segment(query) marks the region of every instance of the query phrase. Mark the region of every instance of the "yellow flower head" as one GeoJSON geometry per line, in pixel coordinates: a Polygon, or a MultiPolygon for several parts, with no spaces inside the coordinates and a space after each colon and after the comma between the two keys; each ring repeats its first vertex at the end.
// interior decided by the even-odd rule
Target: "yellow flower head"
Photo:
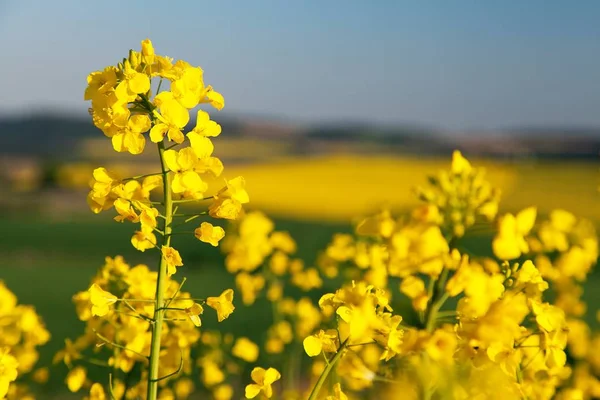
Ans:
{"type": "Polygon", "coordinates": [[[234,291],[231,289],[225,289],[220,296],[216,297],[211,297],[207,298],[206,303],[208,306],[216,310],[219,323],[228,318],[235,308],[232,302],[233,301],[234,291]]]}
{"type": "Polygon", "coordinates": [[[499,258],[503,260],[510,260],[518,258],[524,253],[529,252],[529,247],[525,239],[525,235],[529,234],[535,223],[537,212],[535,207],[529,207],[519,212],[516,216],[511,214],[506,214],[499,219],[498,233],[492,243],[494,254],[499,258]]]}
{"type": "Polygon", "coordinates": [[[462,154],[459,150],[455,150],[452,156],[452,160],[451,169],[452,173],[457,174],[469,173],[472,168],[470,163],[462,154]]]}
{"type": "Polygon", "coordinates": [[[107,399],[103,386],[99,383],[95,383],[91,386],[90,391],[90,396],[85,399],[90,400],[107,400],[107,399]]]}
{"type": "Polygon", "coordinates": [[[178,251],[171,247],[166,246],[162,246],[161,252],[163,257],[166,262],[167,268],[167,275],[170,276],[176,273],[176,268],[183,265],[182,259],[178,251]]]}
{"type": "Polygon", "coordinates": [[[245,361],[250,363],[254,362],[258,359],[259,353],[259,349],[258,345],[253,342],[245,337],[239,337],[236,341],[232,349],[232,354],[237,357],[245,361]]]}
{"type": "Polygon", "coordinates": [[[246,398],[251,399],[255,397],[262,391],[267,398],[271,398],[273,394],[272,385],[273,383],[281,378],[281,374],[277,370],[273,368],[269,368],[266,370],[260,367],[255,367],[251,373],[252,380],[256,383],[247,385],[245,389],[245,394],[246,398]]]}
{"type": "Polygon", "coordinates": [[[187,308],[185,308],[185,311],[188,316],[192,322],[196,327],[200,327],[201,325],[201,321],[200,316],[203,312],[204,311],[203,307],[199,304],[198,303],[194,303],[191,307],[187,308]]]}
{"type": "Polygon", "coordinates": [[[90,301],[92,305],[92,315],[99,316],[103,316],[108,314],[111,305],[117,302],[118,298],[114,295],[109,292],[102,289],[101,287],[94,283],[90,287],[88,291],[90,294],[90,301]]]}
{"type": "Polygon", "coordinates": [[[154,63],[155,53],[153,45],[150,39],[146,39],[141,42],[141,53],[145,63],[148,64],[152,64],[154,63]]]}
{"type": "Polygon", "coordinates": [[[338,341],[338,335],[337,330],[331,329],[326,331],[322,330],[315,334],[307,337],[304,339],[303,344],[304,349],[307,355],[311,357],[318,356],[323,351],[331,353],[335,353],[337,351],[338,341]]]}
{"type": "Polygon", "coordinates": [[[66,378],[67,387],[68,387],[70,391],[74,393],[80,390],[84,384],[87,376],[87,372],[85,368],[78,366],[71,370],[68,374],[66,378]]]}
{"type": "Polygon", "coordinates": [[[195,230],[195,234],[196,238],[203,242],[208,243],[215,247],[218,246],[219,241],[225,236],[225,232],[223,228],[218,226],[214,226],[207,222],[203,222],[200,227],[195,230]]]}

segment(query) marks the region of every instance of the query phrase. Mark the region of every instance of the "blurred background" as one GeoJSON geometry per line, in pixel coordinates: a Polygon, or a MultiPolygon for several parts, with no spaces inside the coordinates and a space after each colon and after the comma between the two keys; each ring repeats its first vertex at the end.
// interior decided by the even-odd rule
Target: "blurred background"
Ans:
{"type": "MultiPolygon", "coordinates": [[[[113,152],[110,141],[92,125],[83,96],[88,73],[118,62],[148,36],[159,54],[184,59],[205,69],[205,81],[225,96],[226,108],[211,115],[224,129],[215,141],[215,155],[224,160],[226,177],[245,175],[251,199],[250,208],[263,210],[298,239],[301,257],[310,265],[335,231],[350,231],[354,219],[385,204],[401,213],[418,203],[412,188],[425,182],[426,176],[448,166],[452,150],[459,149],[476,165],[486,167],[490,181],[503,189],[502,213],[537,204],[542,216],[558,206],[599,223],[598,188],[600,181],[600,31],[598,2],[505,1],[501,2],[307,1],[200,2],[110,1],[103,2],[0,0],[0,139],[0,276],[24,303],[34,303],[55,336],[44,354],[46,362],[67,336],[78,330],[70,295],[85,288],[106,255],[122,254],[132,263],[153,262],[152,255],[137,253],[129,243],[132,227],[115,223],[108,214],[93,215],[84,201],[93,168],[104,165],[128,175],[156,170],[156,154],[149,145],[143,157],[113,152]]],[[[221,269],[222,255],[190,238],[180,243],[191,290],[231,286],[231,280],[221,269]]]]}

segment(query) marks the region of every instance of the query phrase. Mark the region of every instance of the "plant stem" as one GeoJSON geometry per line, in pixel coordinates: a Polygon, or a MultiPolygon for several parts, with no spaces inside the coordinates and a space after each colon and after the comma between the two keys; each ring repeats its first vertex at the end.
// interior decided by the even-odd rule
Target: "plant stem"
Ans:
{"type": "MultiPolygon", "coordinates": [[[[147,400],[156,400],[158,392],[158,375],[162,328],[165,312],[165,294],[167,275],[167,267],[165,258],[161,255],[158,274],[154,318],[155,323],[153,324],[150,355],[150,360],[148,380],[147,400]]],[[[170,246],[171,236],[171,227],[173,211],[173,204],[171,190],[171,184],[168,178],[168,170],[165,165],[164,158],[165,147],[163,142],[159,142],[158,147],[163,178],[165,214],[163,246],[170,246]]]]}
{"type": "Polygon", "coordinates": [[[431,333],[435,328],[437,318],[437,314],[449,296],[445,291],[445,288],[449,273],[448,269],[444,268],[441,273],[440,276],[435,283],[433,288],[433,292],[430,298],[430,302],[425,314],[425,329],[431,333]]]}
{"type": "Polygon", "coordinates": [[[315,385],[312,390],[308,400],[316,400],[321,388],[326,380],[329,374],[333,368],[339,360],[344,352],[344,351],[348,344],[349,338],[347,338],[340,346],[335,356],[330,360],[329,364],[327,364],[325,369],[319,377],[315,385]]]}

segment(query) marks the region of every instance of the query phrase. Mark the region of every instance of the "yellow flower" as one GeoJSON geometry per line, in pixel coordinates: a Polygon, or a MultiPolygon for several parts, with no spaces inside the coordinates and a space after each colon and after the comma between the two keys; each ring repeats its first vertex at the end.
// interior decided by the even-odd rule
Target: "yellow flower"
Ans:
{"type": "Polygon", "coordinates": [[[214,361],[210,360],[204,360],[201,362],[202,372],[202,378],[203,382],[206,387],[210,387],[220,383],[225,380],[225,375],[218,365],[214,361]]]}
{"type": "Polygon", "coordinates": [[[65,348],[56,353],[52,361],[54,364],[63,361],[67,366],[71,367],[73,361],[81,358],[81,354],[78,345],[80,343],[73,343],[71,339],[65,339],[65,348]]]}
{"type": "Polygon", "coordinates": [[[307,355],[311,357],[318,356],[323,351],[331,353],[335,353],[337,351],[338,335],[337,331],[335,329],[331,329],[326,331],[322,330],[315,334],[307,337],[303,340],[303,346],[305,351],[307,355]]]}
{"type": "Polygon", "coordinates": [[[455,150],[452,155],[452,160],[451,169],[452,173],[457,174],[470,173],[472,168],[470,162],[464,157],[460,151],[455,150]]]}
{"type": "Polygon", "coordinates": [[[259,355],[259,347],[252,341],[245,337],[239,337],[236,341],[232,349],[232,354],[237,357],[247,362],[251,363],[256,361],[259,355]]]}
{"type": "Polygon", "coordinates": [[[324,399],[326,400],[348,400],[348,398],[346,394],[342,391],[340,383],[336,383],[333,388],[334,394],[333,396],[328,396],[324,399]]]}
{"type": "Polygon", "coordinates": [[[75,392],[79,391],[84,384],[86,380],[87,374],[86,369],[80,366],[78,366],[71,370],[68,374],[66,378],[66,382],[67,386],[71,392],[75,393],[75,392]]]}
{"type": "Polygon", "coordinates": [[[233,396],[233,389],[230,385],[226,384],[224,384],[217,386],[213,391],[213,397],[217,400],[230,400],[233,396]]]}
{"type": "Polygon", "coordinates": [[[90,396],[85,399],[87,400],[107,400],[107,399],[103,386],[99,383],[95,383],[91,386],[90,391],[90,396]]]}
{"type": "Polygon", "coordinates": [[[111,305],[117,302],[118,298],[109,292],[102,289],[101,287],[94,283],[90,287],[88,291],[90,294],[90,301],[92,305],[92,315],[97,316],[103,316],[108,314],[111,305]]]}
{"type": "Polygon", "coordinates": [[[133,115],[129,119],[125,128],[120,130],[111,138],[113,147],[115,151],[120,152],[128,151],[132,154],[138,154],[142,153],[145,147],[145,138],[142,134],[150,129],[151,125],[151,121],[147,115],[133,115]]]}
{"type": "Polygon", "coordinates": [[[113,187],[120,183],[120,179],[117,175],[103,167],[99,167],[101,168],[96,168],[93,172],[94,183],[92,189],[94,197],[104,197],[108,196],[111,191],[113,187]]]}
{"type": "Polygon", "coordinates": [[[10,383],[16,380],[18,373],[18,368],[19,364],[16,358],[9,353],[9,347],[0,348],[0,398],[3,398],[7,395],[10,383]]]}
{"type": "Polygon", "coordinates": [[[117,84],[117,68],[110,66],[101,71],[93,72],[87,76],[87,81],[88,85],[85,90],[84,96],[84,100],[94,100],[109,92],[113,91],[117,84]]]}
{"type": "Polygon", "coordinates": [[[218,297],[207,297],[206,304],[210,307],[216,310],[219,323],[228,318],[235,308],[232,302],[233,301],[234,291],[231,289],[227,289],[218,297]]]}
{"type": "Polygon", "coordinates": [[[255,367],[251,373],[252,380],[256,383],[247,385],[245,389],[245,394],[246,398],[251,399],[255,397],[262,391],[267,398],[271,398],[273,394],[272,385],[273,383],[281,378],[281,374],[277,370],[273,368],[269,368],[266,370],[260,367],[255,367]]]}
{"type": "Polygon", "coordinates": [[[225,107],[224,106],[224,100],[223,96],[219,93],[215,91],[210,88],[210,89],[206,95],[206,101],[218,110],[220,110],[225,107]]]}
{"type": "Polygon", "coordinates": [[[511,260],[520,257],[522,253],[526,253],[530,250],[524,236],[528,234],[534,226],[537,212],[535,207],[530,207],[521,211],[515,216],[511,214],[507,214],[499,219],[499,226],[498,233],[493,240],[492,245],[494,253],[497,257],[503,260],[511,260]]]}
{"type": "Polygon", "coordinates": [[[214,146],[211,140],[207,137],[195,131],[187,133],[187,136],[190,141],[191,148],[192,148],[199,159],[205,159],[211,156],[214,150],[214,146]]]}
{"type": "Polygon", "coordinates": [[[249,197],[247,192],[245,189],[245,179],[241,176],[239,176],[226,182],[226,188],[222,189],[217,196],[223,198],[230,198],[242,204],[249,203],[249,197]]]}
{"type": "Polygon", "coordinates": [[[237,219],[242,209],[242,204],[249,203],[249,197],[247,192],[245,189],[245,182],[244,178],[240,176],[226,182],[226,187],[221,190],[214,198],[214,201],[209,208],[209,215],[215,218],[231,219],[232,220],[237,219]]]}
{"type": "Polygon", "coordinates": [[[176,381],[174,389],[175,393],[175,399],[186,399],[194,392],[195,388],[194,381],[188,378],[181,378],[176,381]]]}
{"type": "Polygon", "coordinates": [[[183,193],[187,191],[195,193],[204,193],[208,188],[207,184],[203,181],[199,175],[194,169],[198,159],[192,148],[188,147],[178,151],[172,150],[168,150],[164,152],[164,159],[167,166],[174,174],[172,185],[172,189],[174,193],[183,193]]]}
{"type": "Polygon", "coordinates": [[[128,59],[124,61],[122,71],[124,78],[116,87],[115,92],[119,100],[127,102],[134,100],[137,96],[136,95],[145,93],[150,90],[150,78],[145,74],[136,71],[132,66],[128,59]]]}
{"type": "Polygon", "coordinates": [[[218,246],[219,241],[225,236],[225,232],[223,228],[218,226],[214,226],[207,222],[203,222],[200,227],[195,229],[195,234],[196,238],[203,242],[208,243],[215,247],[218,246]]]}
{"type": "Polygon", "coordinates": [[[167,268],[167,275],[170,276],[176,273],[176,268],[183,265],[182,259],[178,251],[171,247],[166,246],[162,246],[161,252],[163,257],[166,262],[167,268]]]}
{"type": "Polygon", "coordinates": [[[150,132],[150,138],[152,142],[157,143],[163,141],[165,133],[170,140],[180,144],[186,139],[181,130],[186,126],[189,121],[189,115],[188,110],[175,100],[170,92],[163,92],[156,96],[156,100],[159,104],[160,113],[155,111],[154,114],[157,118],[159,122],[154,125],[150,132]]]}
{"type": "Polygon", "coordinates": [[[223,198],[215,197],[213,203],[209,207],[209,215],[215,218],[234,220],[238,218],[241,212],[242,208],[242,204],[235,200],[228,198],[223,198]]]}
{"type": "Polygon", "coordinates": [[[151,43],[150,39],[146,39],[141,42],[141,53],[145,63],[148,64],[153,64],[154,62],[155,54],[152,42],[151,43]]]}
{"type": "Polygon", "coordinates": [[[424,282],[420,278],[413,275],[410,275],[402,280],[400,287],[400,291],[412,300],[412,304],[413,308],[417,311],[425,311],[427,307],[429,298],[425,286],[424,282]]]}
{"type": "Polygon", "coordinates": [[[534,316],[535,314],[537,325],[546,332],[550,332],[557,331],[566,326],[565,314],[563,310],[548,303],[541,303],[534,300],[531,305],[534,316]]]}
{"type": "Polygon", "coordinates": [[[203,70],[199,67],[192,67],[188,65],[184,67],[184,68],[180,77],[171,83],[171,90],[175,98],[184,108],[191,109],[197,106],[201,99],[206,95],[207,89],[204,85],[203,78],[203,70]]]}
{"type": "Polygon", "coordinates": [[[236,286],[239,288],[242,294],[242,300],[245,305],[250,305],[254,303],[257,297],[259,292],[263,289],[265,284],[265,280],[264,276],[260,274],[252,275],[246,272],[242,272],[237,275],[235,279],[236,286]]]}
{"type": "Polygon", "coordinates": [[[204,311],[202,306],[198,303],[194,303],[191,307],[185,308],[185,312],[196,327],[200,327],[201,325],[201,321],[200,316],[203,312],[204,311]]]}
{"type": "Polygon", "coordinates": [[[154,234],[151,230],[142,229],[141,231],[136,231],[132,237],[131,240],[132,245],[138,250],[142,252],[155,247],[157,242],[156,236],[154,234]]]}
{"type": "Polygon", "coordinates": [[[540,272],[530,260],[526,260],[516,273],[516,280],[515,285],[518,287],[524,287],[528,296],[537,298],[541,296],[541,292],[545,291],[549,286],[547,282],[543,278],[540,272]]]}
{"type": "Polygon", "coordinates": [[[210,117],[208,113],[202,110],[198,110],[197,115],[196,124],[191,133],[202,136],[207,137],[216,137],[221,133],[222,129],[220,125],[214,121],[210,120],[210,117]]]}

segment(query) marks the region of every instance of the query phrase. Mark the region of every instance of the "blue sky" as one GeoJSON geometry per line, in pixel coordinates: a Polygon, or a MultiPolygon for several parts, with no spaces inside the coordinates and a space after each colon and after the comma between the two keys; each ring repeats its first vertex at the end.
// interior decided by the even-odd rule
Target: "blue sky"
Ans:
{"type": "Polygon", "coordinates": [[[228,112],[278,117],[300,122],[329,121],[372,121],[384,124],[406,123],[420,124],[452,130],[485,129],[527,125],[559,125],[600,126],[600,2],[592,1],[411,1],[262,1],[164,1],[0,0],[0,114],[47,108],[84,113],[87,107],[82,98],[87,73],[118,61],[147,36],[153,40],[157,53],[187,60],[204,68],[206,81],[224,94],[228,112]]]}

